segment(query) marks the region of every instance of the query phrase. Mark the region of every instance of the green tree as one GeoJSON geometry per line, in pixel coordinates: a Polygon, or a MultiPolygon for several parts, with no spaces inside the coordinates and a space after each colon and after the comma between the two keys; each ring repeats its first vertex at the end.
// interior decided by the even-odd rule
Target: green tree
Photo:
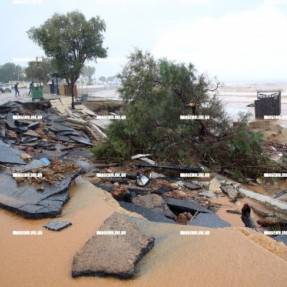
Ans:
{"type": "Polygon", "coordinates": [[[25,76],[23,74],[23,70],[21,66],[20,65],[16,65],[13,63],[6,63],[0,67],[0,82],[4,82],[6,83],[10,81],[20,81],[25,80],[25,76]]]}
{"type": "Polygon", "coordinates": [[[102,76],[100,78],[99,76],[99,81],[104,82],[106,82],[106,77],[102,76]]]}
{"type": "Polygon", "coordinates": [[[270,172],[270,164],[265,156],[261,154],[262,150],[260,143],[262,139],[261,135],[249,131],[247,116],[242,114],[240,123],[235,126],[225,112],[222,104],[215,95],[210,94],[218,88],[219,83],[216,83],[216,88],[211,89],[211,83],[205,75],[198,74],[192,64],[175,63],[164,59],[156,60],[148,53],[137,50],[130,55],[128,64],[118,76],[121,82],[121,86],[118,90],[123,100],[123,106],[122,113],[127,116],[125,121],[114,121],[107,131],[108,137],[105,143],[95,148],[95,155],[101,157],[129,158],[132,153],[151,153],[161,161],[168,159],[174,161],[184,160],[199,161],[209,166],[218,165],[233,170],[239,170],[242,175],[258,176],[264,169],[270,172]],[[187,115],[198,118],[193,120],[181,120],[182,115],[187,115]],[[201,116],[205,117],[210,119],[201,119],[201,116]]]}
{"type": "Polygon", "coordinates": [[[53,64],[57,70],[60,77],[64,78],[71,87],[72,103],[72,107],[74,110],[74,96],[73,92],[75,83],[79,77],[82,69],[86,60],[95,60],[98,58],[105,58],[107,55],[107,48],[103,48],[103,33],[106,27],[104,21],[98,17],[93,17],[88,21],[83,14],[77,11],[73,11],[64,15],[56,13],[42,25],[38,28],[33,27],[28,32],[29,37],[40,46],[42,47],[47,57],[51,58],[53,64]]]}
{"type": "Polygon", "coordinates": [[[88,77],[89,81],[88,84],[91,85],[92,83],[92,78],[95,73],[96,70],[95,67],[89,66],[84,66],[82,72],[83,75],[87,77],[88,77]]]}
{"type": "Polygon", "coordinates": [[[111,76],[106,79],[110,82],[113,82],[115,78],[114,76],[111,76]]]}
{"type": "Polygon", "coordinates": [[[37,79],[41,80],[44,84],[47,84],[50,79],[50,75],[53,71],[52,65],[50,60],[46,58],[42,58],[42,61],[32,61],[28,62],[28,66],[25,70],[26,75],[27,79],[32,80],[37,79]]]}

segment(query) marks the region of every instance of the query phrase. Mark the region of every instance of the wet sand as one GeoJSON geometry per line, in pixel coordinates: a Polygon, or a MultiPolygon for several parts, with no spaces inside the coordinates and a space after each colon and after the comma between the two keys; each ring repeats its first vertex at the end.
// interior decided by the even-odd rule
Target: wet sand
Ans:
{"type": "Polygon", "coordinates": [[[259,245],[252,240],[249,232],[244,233],[239,229],[234,228],[214,229],[186,226],[150,223],[145,221],[139,225],[141,230],[156,237],[156,245],[139,264],[137,270],[137,276],[134,280],[123,281],[111,278],[85,277],[75,279],[71,278],[71,272],[73,256],[96,231],[107,217],[111,215],[114,210],[122,210],[110,195],[79,179],[71,191],[71,199],[64,208],[61,220],[70,220],[73,225],[62,231],[58,232],[49,231],[41,226],[50,219],[36,220],[23,219],[7,211],[0,209],[0,224],[1,228],[0,239],[0,270],[1,286],[25,287],[36,286],[46,287],[51,286],[81,286],[85,287],[94,286],[234,286],[286,286],[287,274],[286,275],[287,262],[273,253],[272,250],[278,248],[282,254],[287,254],[287,249],[283,244],[259,235],[259,245]],[[34,236],[19,236],[12,235],[13,230],[42,230],[44,235],[34,236]],[[209,230],[211,235],[201,236],[182,236],[178,234],[182,230],[209,230]],[[260,245],[265,245],[265,249],[260,245]]]}

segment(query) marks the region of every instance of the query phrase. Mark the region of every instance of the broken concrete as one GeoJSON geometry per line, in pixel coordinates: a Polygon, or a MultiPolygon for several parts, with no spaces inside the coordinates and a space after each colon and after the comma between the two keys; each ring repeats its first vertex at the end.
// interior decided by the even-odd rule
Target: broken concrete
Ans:
{"type": "Polygon", "coordinates": [[[215,178],[213,178],[210,182],[209,184],[208,191],[210,191],[216,194],[219,193],[223,192],[221,190],[221,185],[219,181],[215,178]]]}
{"type": "Polygon", "coordinates": [[[42,227],[48,228],[47,229],[55,231],[59,231],[66,228],[71,225],[72,225],[72,223],[68,221],[57,220],[51,221],[50,221],[42,227]]]}
{"type": "Polygon", "coordinates": [[[140,232],[135,222],[130,221],[120,213],[114,212],[104,223],[100,228],[100,231],[104,232],[109,231],[124,231],[126,235],[94,235],[75,256],[73,261],[72,274],[73,277],[84,276],[99,276],[103,277],[108,276],[113,276],[122,279],[132,278],[134,276],[136,263],[141,260],[143,256],[153,248],[154,244],[154,238],[147,236],[140,232]]]}

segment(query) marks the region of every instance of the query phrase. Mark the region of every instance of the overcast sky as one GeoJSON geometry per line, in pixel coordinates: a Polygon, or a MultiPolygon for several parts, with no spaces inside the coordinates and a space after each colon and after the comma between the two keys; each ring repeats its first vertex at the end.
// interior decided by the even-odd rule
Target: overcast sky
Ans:
{"type": "Polygon", "coordinates": [[[44,56],[44,52],[28,38],[27,32],[32,26],[37,27],[42,24],[56,12],[64,14],[70,11],[79,10],[89,19],[94,16],[100,16],[106,23],[107,29],[105,35],[104,46],[108,47],[108,59],[89,64],[95,65],[97,76],[111,76],[120,72],[129,54],[136,47],[150,52],[158,58],[164,57],[179,62],[192,62],[198,71],[207,73],[211,77],[217,76],[220,81],[245,82],[257,81],[282,80],[287,79],[287,0],[159,0],[0,0],[1,6],[0,30],[1,34],[0,55],[0,64],[13,61],[17,64],[26,65],[25,60],[39,56],[44,56]]]}

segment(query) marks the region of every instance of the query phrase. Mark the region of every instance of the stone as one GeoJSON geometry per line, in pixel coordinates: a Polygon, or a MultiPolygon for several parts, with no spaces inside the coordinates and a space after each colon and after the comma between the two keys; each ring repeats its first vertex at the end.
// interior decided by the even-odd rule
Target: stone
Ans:
{"type": "Polygon", "coordinates": [[[222,185],[221,187],[222,191],[228,195],[231,199],[237,198],[238,194],[238,190],[232,185],[222,185]]]}
{"type": "Polygon", "coordinates": [[[199,226],[211,228],[220,228],[229,227],[232,225],[218,217],[215,213],[199,213],[195,218],[188,223],[188,225],[197,226],[199,226]]]}
{"type": "Polygon", "coordinates": [[[159,213],[153,211],[147,208],[127,202],[121,201],[119,201],[120,206],[125,209],[131,212],[137,213],[141,215],[147,219],[148,220],[154,222],[168,223],[172,224],[176,224],[173,220],[169,219],[163,215],[159,213]]]}
{"type": "Polygon", "coordinates": [[[196,184],[193,184],[188,182],[184,182],[184,186],[191,190],[196,190],[201,189],[201,186],[196,184]]]}
{"type": "Polygon", "coordinates": [[[124,186],[125,187],[120,187],[112,191],[112,195],[116,200],[120,200],[127,201],[130,199],[131,195],[128,189],[124,186]]]}
{"type": "Polygon", "coordinates": [[[222,192],[220,188],[221,186],[220,182],[215,178],[214,178],[210,181],[209,185],[208,190],[209,191],[213,192],[217,194],[217,193],[221,193],[222,192]]]}
{"type": "Polygon", "coordinates": [[[72,225],[72,223],[68,221],[58,220],[53,220],[55,221],[50,221],[42,227],[48,228],[47,229],[55,231],[59,231],[66,228],[71,225],[72,225]]]}
{"type": "Polygon", "coordinates": [[[142,206],[151,210],[157,213],[159,213],[171,219],[175,217],[174,213],[170,210],[166,203],[162,198],[162,197],[156,194],[149,194],[145,195],[139,195],[136,197],[132,199],[132,203],[137,205],[142,206]]]}
{"type": "Polygon", "coordinates": [[[211,211],[198,204],[193,201],[189,199],[176,199],[165,197],[164,198],[164,199],[167,204],[170,208],[178,210],[184,212],[189,212],[193,213],[197,212],[210,213],[211,211]]]}
{"type": "Polygon", "coordinates": [[[115,211],[104,223],[100,228],[100,231],[124,231],[126,235],[94,235],[91,239],[87,241],[83,248],[74,256],[72,268],[72,277],[85,276],[99,276],[103,277],[110,276],[116,277],[122,279],[128,279],[133,277],[135,273],[135,265],[141,260],[143,256],[153,248],[154,244],[154,238],[144,235],[138,228],[135,222],[129,220],[121,214],[115,211]]]}

